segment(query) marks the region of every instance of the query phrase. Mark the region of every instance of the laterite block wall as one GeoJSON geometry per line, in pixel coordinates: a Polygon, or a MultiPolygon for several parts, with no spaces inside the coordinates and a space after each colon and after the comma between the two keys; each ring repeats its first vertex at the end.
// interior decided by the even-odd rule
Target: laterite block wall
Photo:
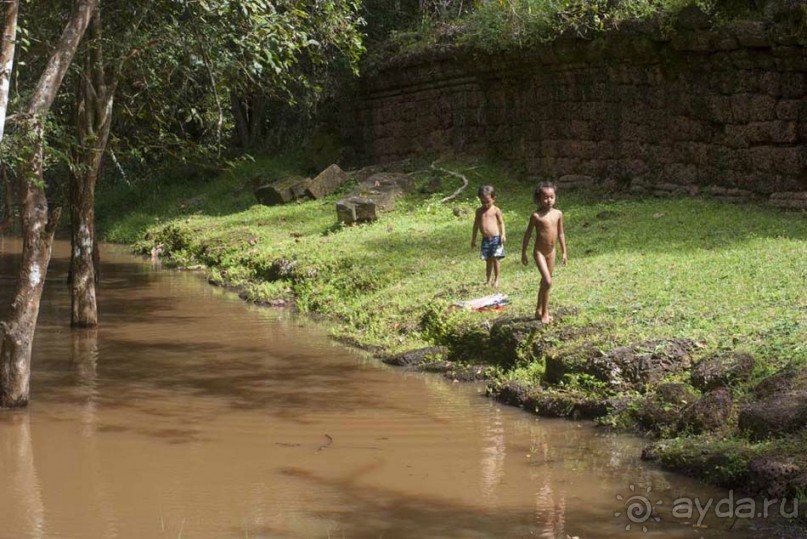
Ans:
{"type": "Polygon", "coordinates": [[[612,32],[592,40],[566,38],[524,54],[497,57],[453,49],[395,61],[363,77],[361,95],[353,109],[350,136],[366,161],[387,162],[424,154],[475,154],[497,158],[518,167],[529,178],[554,178],[569,187],[597,184],[664,195],[679,192],[710,195],[730,200],[764,198],[781,207],[807,208],[807,33],[748,20],[718,30],[679,28],[666,37],[655,29],[612,32]]]}

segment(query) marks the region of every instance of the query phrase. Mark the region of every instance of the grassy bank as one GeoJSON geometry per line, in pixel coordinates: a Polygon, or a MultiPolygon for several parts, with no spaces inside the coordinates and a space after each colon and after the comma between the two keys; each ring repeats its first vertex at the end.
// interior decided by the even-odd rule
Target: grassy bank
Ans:
{"type": "MultiPolygon", "coordinates": [[[[135,243],[144,253],[159,244],[179,266],[205,265],[215,282],[237,286],[255,301],[294,297],[300,310],[318,312],[341,322],[338,331],[360,343],[395,350],[423,345],[434,339],[422,325],[423,316],[452,302],[491,293],[484,285],[484,264],[469,244],[477,184],[495,184],[508,229],[508,256],[502,263],[502,291],[513,300],[508,315],[528,315],[533,312],[538,280],[537,269],[520,264],[520,242],[531,210],[531,188],[492,166],[450,165],[468,176],[472,185],[456,200],[442,204],[436,201],[457,188],[457,179],[443,177],[440,191],[429,196],[418,192],[400,201],[395,210],[373,224],[345,227],[336,224],[334,203],[340,196],[275,207],[255,205],[249,182],[259,172],[267,178],[292,169],[291,164],[266,161],[244,164],[204,183],[179,185],[148,197],[131,189],[127,195],[147,202],[134,204],[122,194],[99,212],[107,240],[135,243]]],[[[570,264],[557,270],[551,305],[575,312],[562,320],[564,325],[608,328],[599,337],[601,346],[614,346],[655,337],[687,337],[700,343],[704,352],[741,348],[768,360],[766,369],[805,359],[807,296],[807,220],[803,214],[785,213],[759,205],[729,205],[701,199],[639,199],[606,194],[559,193],[558,207],[564,211],[570,252],[570,264]]],[[[427,165],[411,164],[420,188],[433,180],[427,165]]],[[[457,315],[448,318],[480,320],[498,316],[494,314],[457,315]]]]}
{"type": "Polygon", "coordinates": [[[662,464],[730,486],[748,486],[753,460],[774,456],[807,471],[807,461],[796,448],[802,447],[802,434],[784,433],[771,443],[747,435],[738,425],[739,409],[756,398],[752,389],[761,380],[786,367],[807,374],[807,217],[804,213],[784,213],[760,204],[731,205],[700,198],[637,198],[615,193],[558,192],[558,205],[565,216],[570,265],[557,268],[550,306],[560,315],[551,327],[535,329],[506,362],[494,336],[497,318],[522,319],[533,314],[539,278],[536,268],[520,264],[521,238],[532,210],[532,187],[490,164],[453,162],[441,165],[467,175],[471,185],[459,198],[444,204],[438,201],[459,186],[457,178],[432,172],[426,162],[402,165],[416,180],[416,191],[397,202],[396,208],[374,223],[348,227],[336,224],[335,201],[351,187],[324,199],[271,207],[256,205],[252,193],[256,175],[266,178],[294,171],[294,163],[268,159],[244,163],[204,182],[180,183],[153,196],[150,185],[117,187],[99,210],[107,239],[134,243],[141,253],[160,252],[178,266],[204,266],[212,282],[237,288],[246,299],[259,302],[284,299],[332,321],[334,335],[369,349],[394,353],[436,344],[447,346],[449,359],[494,366],[497,387],[520,383],[526,397],[515,402],[551,415],[594,415],[607,425],[647,428],[648,405],[671,417],[671,423],[648,429],[654,436],[668,439],[650,451],[662,464]],[[682,426],[678,420],[692,401],[723,403],[726,398],[707,389],[694,389],[689,368],[673,372],[647,386],[614,387],[588,369],[568,369],[551,380],[546,366],[570,363],[580,350],[607,352],[660,339],[681,339],[692,344],[691,363],[731,352],[745,352],[754,357],[753,371],[729,384],[729,403],[720,425],[704,427],[701,418],[682,426]],[[508,231],[507,257],[502,263],[501,289],[513,302],[504,313],[471,313],[450,309],[451,303],[493,293],[485,284],[484,264],[469,246],[477,185],[495,184],[508,231]],[[679,386],[680,402],[665,401],[658,388],[663,384],[679,386]]]}

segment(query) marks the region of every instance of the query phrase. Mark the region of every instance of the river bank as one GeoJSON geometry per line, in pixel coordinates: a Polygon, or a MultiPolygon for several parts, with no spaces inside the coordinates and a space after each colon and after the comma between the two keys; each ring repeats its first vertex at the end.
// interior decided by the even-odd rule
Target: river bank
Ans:
{"type": "Polygon", "coordinates": [[[532,187],[504,171],[483,163],[452,163],[449,167],[468,176],[472,186],[457,199],[443,205],[437,201],[457,187],[455,178],[436,174],[424,163],[402,163],[396,168],[413,174],[417,189],[376,223],[347,227],[336,224],[334,204],[339,195],[277,207],[254,206],[250,188],[256,174],[274,175],[273,162],[257,161],[146,206],[140,205],[102,219],[109,238],[134,242],[138,252],[168,258],[177,266],[204,266],[212,283],[237,288],[244,299],[256,302],[283,302],[333,321],[333,336],[377,353],[393,363],[405,352],[431,347],[432,353],[422,355],[423,369],[451,369],[457,378],[490,378],[489,393],[496,398],[544,415],[595,419],[602,425],[638,431],[649,437],[644,456],[669,467],[721,485],[779,497],[802,495],[807,463],[798,448],[803,446],[807,325],[807,269],[807,220],[804,215],[751,204],[732,205],[701,198],[634,198],[618,192],[579,193],[559,191],[558,207],[565,212],[571,264],[557,270],[552,302],[559,316],[550,327],[530,321],[538,280],[537,270],[520,265],[520,241],[530,212],[532,187]],[[493,183],[508,229],[508,256],[502,264],[502,288],[512,302],[505,313],[470,313],[450,308],[454,302],[492,293],[484,284],[484,266],[469,246],[476,185],[493,183]]]}
{"type": "MultiPolygon", "coordinates": [[[[391,370],[367,354],[333,342],[321,324],[289,310],[260,308],[221,288],[208,286],[199,272],[172,271],[130,255],[125,247],[100,244],[104,267],[99,288],[100,327],[95,330],[67,329],[71,295],[64,284],[70,249],[68,242],[56,241],[35,339],[31,403],[27,409],[0,413],[0,466],[4,480],[0,489],[4,538],[103,537],[122,539],[195,537],[210,538],[281,537],[291,539],[342,537],[356,539],[440,537],[446,539],[487,539],[543,536],[618,539],[625,535],[624,500],[632,485],[652,488],[653,498],[666,501],[658,512],[665,520],[647,524],[667,538],[690,539],[696,521],[670,515],[670,502],[676,498],[727,499],[727,491],[647,465],[634,458],[642,444],[635,437],[562,420],[542,420],[486,399],[480,386],[449,383],[435,376],[391,370]]],[[[774,525],[774,518],[733,523],[711,511],[699,520],[698,537],[721,539],[730,525],[733,538],[792,538],[784,533],[761,533],[774,525]]],[[[0,284],[13,283],[21,245],[18,239],[0,235],[0,284]]],[[[11,305],[14,287],[0,285],[0,310],[11,305]]]]}

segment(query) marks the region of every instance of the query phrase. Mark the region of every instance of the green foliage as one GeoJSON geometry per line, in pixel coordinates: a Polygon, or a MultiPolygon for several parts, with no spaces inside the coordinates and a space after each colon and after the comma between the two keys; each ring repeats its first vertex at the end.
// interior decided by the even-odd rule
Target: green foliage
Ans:
{"type": "Polygon", "coordinates": [[[550,41],[561,35],[570,35],[587,38],[630,22],[652,20],[666,28],[684,8],[696,7],[716,21],[742,17],[765,17],[761,4],[752,0],[729,1],[725,0],[509,0],[479,1],[473,4],[472,9],[465,9],[470,4],[443,0],[435,9],[430,2],[425,4],[420,20],[428,23],[417,25],[409,24],[387,32],[387,43],[371,51],[371,55],[384,57],[424,49],[437,43],[448,42],[460,43],[490,52],[527,47],[550,41]]]}
{"type": "Polygon", "coordinates": [[[302,72],[294,70],[301,64],[324,65],[333,59],[334,51],[344,56],[354,69],[363,50],[360,29],[363,22],[359,14],[359,4],[351,0],[283,0],[277,3],[265,0],[204,0],[187,6],[192,23],[204,28],[204,46],[210,55],[215,55],[210,61],[221,73],[223,87],[235,90],[264,85],[269,92],[278,93],[292,81],[297,81],[302,72]]]}
{"type": "Polygon", "coordinates": [[[363,17],[367,22],[366,31],[368,44],[373,47],[389,38],[394,33],[415,28],[422,19],[418,0],[402,0],[394,2],[387,0],[365,0],[362,4],[363,17]]]}
{"type": "Polygon", "coordinates": [[[599,397],[602,397],[612,392],[607,384],[590,374],[579,372],[577,373],[568,373],[564,375],[559,385],[567,388],[581,391],[585,393],[591,393],[599,397]]]}

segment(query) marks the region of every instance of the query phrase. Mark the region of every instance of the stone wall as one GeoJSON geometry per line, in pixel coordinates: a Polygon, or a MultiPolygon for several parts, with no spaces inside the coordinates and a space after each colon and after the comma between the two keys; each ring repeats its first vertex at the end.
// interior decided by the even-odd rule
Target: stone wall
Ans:
{"type": "Polygon", "coordinates": [[[449,47],[415,57],[400,58],[363,77],[361,95],[352,112],[352,141],[366,160],[386,162],[419,155],[456,154],[485,155],[514,165],[529,178],[552,178],[569,188],[595,184],[663,195],[679,193],[706,194],[729,200],[764,199],[782,207],[807,208],[807,34],[800,26],[778,27],[745,20],[720,29],[680,27],[664,35],[656,28],[634,28],[611,32],[591,40],[568,37],[527,53],[490,56],[449,47]]]}

